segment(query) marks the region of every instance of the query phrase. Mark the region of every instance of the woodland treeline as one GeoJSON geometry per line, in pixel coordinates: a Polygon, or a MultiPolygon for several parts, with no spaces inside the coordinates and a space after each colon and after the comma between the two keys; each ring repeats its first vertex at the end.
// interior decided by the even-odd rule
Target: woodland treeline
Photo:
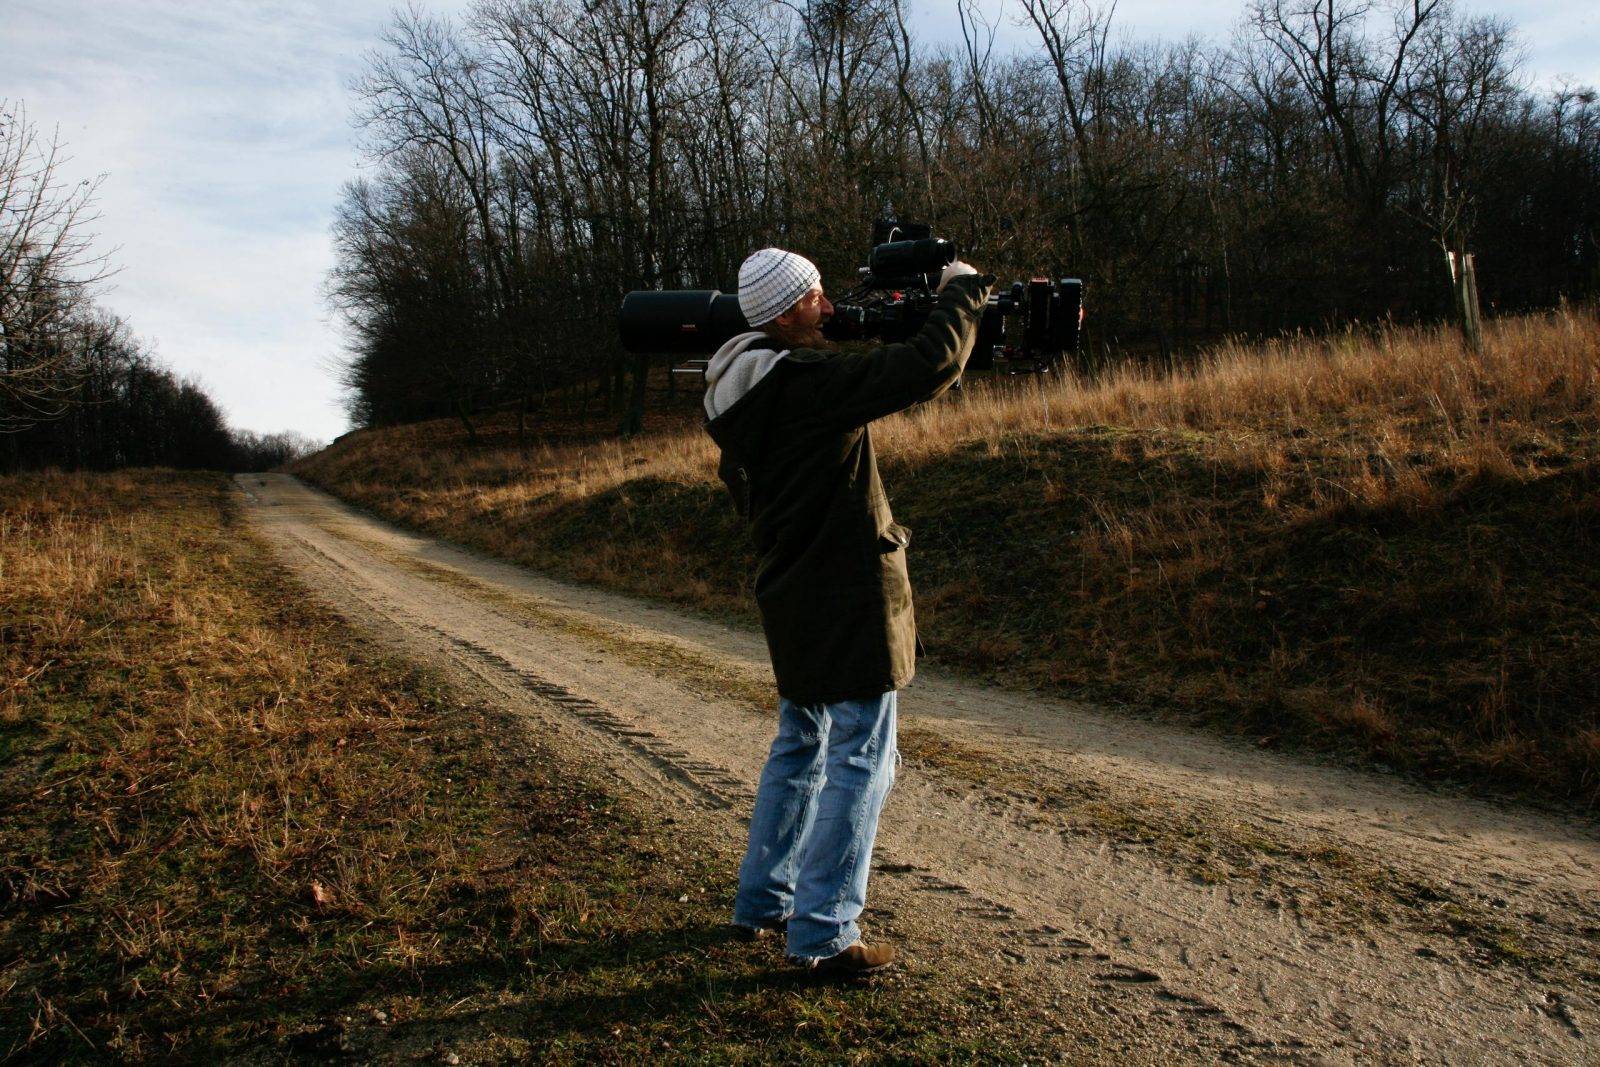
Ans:
{"type": "Polygon", "coordinates": [[[1593,295],[1600,282],[1600,111],[1590,88],[1535,91],[1523,85],[1513,27],[1442,0],[1252,0],[1228,43],[1121,44],[1111,7],[1071,0],[957,3],[961,39],[934,44],[916,32],[917,9],[904,0],[480,0],[456,23],[413,12],[399,16],[356,86],[359,118],[376,172],[347,186],[339,209],[330,296],[354,328],[345,377],[353,419],[371,425],[454,413],[468,424],[492,406],[535,411],[554,396],[600,395],[638,428],[648,365],[617,350],[614,313],[630,288],[734,288],[738,263],[751,249],[776,242],[816,258],[832,293],[863,263],[872,220],[887,210],[934,226],[1001,279],[1076,273],[1088,282],[1087,358],[1093,363],[1137,352],[1173,358],[1204,340],[1370,320],[1440,318],[1452,308],[1446,250],[1473,253],[1486,311],[1520,310],[1593,295]],[[1004,52],[994,44],[1000,18],[1020,28],[1028,44],[1004,52]]]}
{"type": "Polygon", "coordinates": [[[159,466],[237,471],[268,469],[315,448],[315,443],[293,432],[263,435],[229,428],[220,409],[201,387],[161,366],[124,320],[96,303],[95,289],[113,273],[106,255],[94,248],[96,179],[72,182],[61,175],[62,145],[42,134],[20,105],[0,103],[0,472],[42,468],[107,469],[129,466],[159,466]]]}

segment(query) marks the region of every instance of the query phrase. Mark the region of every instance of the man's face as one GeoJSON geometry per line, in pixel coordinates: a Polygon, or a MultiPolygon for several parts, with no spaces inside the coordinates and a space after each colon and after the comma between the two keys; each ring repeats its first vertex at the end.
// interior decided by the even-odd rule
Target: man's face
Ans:
{"type": "Polygon", "coordinates": [[[822,288],[815,285],[787,311],[776,319],[773,324],[793,343],[812,345],[823,342],[822,327],[833,314],[833,307],[824,294],[822,288]]]}

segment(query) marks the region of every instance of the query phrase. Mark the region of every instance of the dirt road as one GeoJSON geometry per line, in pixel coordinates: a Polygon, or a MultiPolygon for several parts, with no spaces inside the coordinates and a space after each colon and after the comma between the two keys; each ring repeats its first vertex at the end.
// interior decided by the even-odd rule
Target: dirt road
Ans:
{"type": "MultiPolygon", "coordinates": [[[[985,995],[1033,997],[1043,1013],[1099,1012],[1131,1061],[1259,1060],[1328,1063],[1600,1063],[1600,833],[1593,825],[1417,788],[1387,777],[1307,764],[1128,714],[994,690],[925,670],[901,698],[906,763],[887,808],[868,924],[893,933],[922,965],[939,966],[985,995]]],[[[616,774],[624,787],[681,809],[686,832],[736,851],[773,721],[762,702],[771,682],[761,635],[542,576],[385,525],[283,475],[240,477],[249,515],[312,589],[394,647],[441,664],[456,683],[525,714],[530,725],[616,774]]]]}

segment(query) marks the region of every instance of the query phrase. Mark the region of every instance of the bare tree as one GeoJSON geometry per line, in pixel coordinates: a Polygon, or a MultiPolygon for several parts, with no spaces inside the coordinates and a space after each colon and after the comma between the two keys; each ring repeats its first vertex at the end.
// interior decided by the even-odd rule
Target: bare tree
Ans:
{"type": "Polygon", "coordinates": [[[1600,154],[1592,94],[1580,88],[1545,99],[1513,85],[1514,53],[1501,29],[1464,29],[1444,0],[1257,0],[1230,46],[1125,44],[1111,34],[1113,6],[1094,0],[1018,0],[1010,9],[1033,40],[1008,53],[994,47],[997,0],[959,0],[962,42],[937,48],[920,41],[906,0],[478,0],[457,27],[406,14],[360,89],[384,210],[342,215],[338,280],[360,282],[350,375],[358,417],[382,421],[433,413],[446,395],[479,408],[517,406],[519,430],[553,389],[570,406],[601,398],[626,433],[641,425],[649,361],[624,357],[611,326],[617,299],[634,287],[728,288],[750,249],[775,242],[807,253],[833,284],[855,275],[872,222],[885,208],[930,221],[988,267],[1012,277],[1069,272],[1087,277],[1095,297],[1089,336],[1099,357],[1118,351],[1171,359],[1223,331],[1272,332],[1370,316],[1431,317],[1446,311],[1437,244],[1471,242],[1500,269],[1486,298],[1524,306],[1600,289],[1600,154]],[[413,152],[428,152],[451,178],[414,165],[413,152]],[[456,378],[419,374],[431,358],[456,378]]]}
{"type": "Polygon", "coordinates": [[[1425,29],[1445,15],[1447,0],[1395,0],[1387,9],[1390,25],[1386,32],[1374,35],[1369,29],[1376,6],[1369,0],[1255,0],[1250,15],[1263,38],[1282,54],[1308,96],[1316,102],[1328,150],[1351,197],[1370,209],[1377,207],[1388,179],[1400,132],[1394,119],[1403,105],[1402,88],[1411,49],[1425,29]]]}
{"type": "Polygon", "coordinates": [[[1425,164],[1417,168],[1422,187],[1417,214],[1447,260],[1457,316],[1472,348],[1480,345],[1478,296],[1474,259],[1469,250],[1476,196],[1471,175],[1478,162],[1480,142],[1494,113],[1503,113],[1515,88],[1507,58],[1510,37],[1508,25],[1501,20],[1481,18],[1462,21],[1452,18],[1435,22],[1426,29],[1413,62],[1407,67],[1401,100],[1407,114],[1425,129],[1430,149],[1425,164]]]}
{"type": "Polygon", "coordinates": [[[89,227],[97,220],[93,201],[101,178],[70,182],[59,172],[66,160],[58,136],[44,137],[21,106],[0,101],[0,432],[17,432],[40,421],[62,416],[70,402],[75,373],[68,326],[83,309],[92,287],[110,275],[107,254],[94,251],[89,227]]]}

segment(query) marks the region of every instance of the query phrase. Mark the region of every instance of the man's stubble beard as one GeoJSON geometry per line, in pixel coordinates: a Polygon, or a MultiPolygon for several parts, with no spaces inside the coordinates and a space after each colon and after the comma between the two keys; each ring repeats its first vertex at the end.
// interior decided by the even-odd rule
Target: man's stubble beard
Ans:
{"type": "Polygon", "coordinates": [[[769,337],[789,348],[802,348],[831,350],[837,347],[835,343],[826,338],[820,326],[803,329],[786,329],[770,324],[763,329],[769,337]]]}

